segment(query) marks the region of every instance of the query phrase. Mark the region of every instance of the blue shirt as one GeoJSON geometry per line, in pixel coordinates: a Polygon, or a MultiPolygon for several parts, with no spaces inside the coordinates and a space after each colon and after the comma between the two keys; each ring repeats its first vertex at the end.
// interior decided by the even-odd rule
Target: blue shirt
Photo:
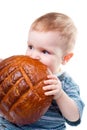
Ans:
{"type": "MultiPolygon", "coordinates": [[[[57,105],[55,100],[52,101],[51,105],[48,110],[38,121],[34,123],[29,125],[19,126],[16,125],[9,122],[3,118],[1,116],[0,121],[0,128],[6,128],[3,130],[65,130],[66,126],[65,124],[67,123],[72,126],[76,126],[76,125],[80,124],[83,110],[84,106],[84,104],[82,100],[81,100],[79,87],[74,81],[68,74],[64,72],[60,75],[58,77],[62,84],[62,88],[67,95],[73,99],[76,103],[80,114],[80,118],[79,120],[75,122],[71,122],[63,117],[63,116],[60,110],[57,105]]],[[[68,110],[68,105],[67,108],[68,110]]]]}

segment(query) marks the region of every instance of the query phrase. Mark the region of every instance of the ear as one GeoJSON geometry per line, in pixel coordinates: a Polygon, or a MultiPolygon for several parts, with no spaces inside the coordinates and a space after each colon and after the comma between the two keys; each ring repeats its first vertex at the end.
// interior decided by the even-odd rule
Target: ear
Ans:
{"type": "Polygon", "coordinates": [[[68,53],[70,54],[65,55],[63,59],[62,64],[66,64],[72,57],[74,54],[72,53],[68,53]]]}

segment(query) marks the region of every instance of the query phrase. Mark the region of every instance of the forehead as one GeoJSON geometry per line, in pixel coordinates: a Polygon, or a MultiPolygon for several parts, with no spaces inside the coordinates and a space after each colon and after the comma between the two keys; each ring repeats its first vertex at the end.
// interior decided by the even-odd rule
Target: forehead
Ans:
{"type": "Polygon", "coordinates": [[[61,35],[57,32],[50,31],[48,32],[44,32],[34,31],[30,31],[28,37],[28,42],[42,44],[42,45],[46,44],[50,46],[59,46],[57,45],[61,44],[62,40],[61,35]]]}

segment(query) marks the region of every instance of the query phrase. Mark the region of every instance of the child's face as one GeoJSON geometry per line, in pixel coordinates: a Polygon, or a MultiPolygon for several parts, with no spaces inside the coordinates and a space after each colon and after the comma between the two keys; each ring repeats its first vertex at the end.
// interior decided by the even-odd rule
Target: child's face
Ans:
{"type": "Polygon", "coordinates": [[[63,57],[62,50],[60,48],[59,44],[63,43],[62,42],[58,33],[59,32],[43,32],[31,31],[29,32],[28,43],[28,47],[26,53],[26,55],[30,56],[32,58],[37,59],[44,64],[48,66],[47,67],[53,72],[51,73],[57,73],[58,71],[58,69],[60,65],[62,62],[62,55],[63,57]]]}

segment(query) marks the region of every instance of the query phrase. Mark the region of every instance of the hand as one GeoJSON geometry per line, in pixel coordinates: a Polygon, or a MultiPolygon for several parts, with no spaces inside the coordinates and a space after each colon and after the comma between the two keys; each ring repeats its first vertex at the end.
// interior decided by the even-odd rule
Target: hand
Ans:
{"type": "Polygon", "coordinates": [[[44,81],[45,87],[44,85],[43,90],[46,92],[44,94],[48,96],[51,95],[53,95],[55,100],[57,99],[61,96],[62,92],[61,82],[60,81],[57,77],[58,76],[52,75],[48,75],[47,77],[48,79],[44,81]]]}

